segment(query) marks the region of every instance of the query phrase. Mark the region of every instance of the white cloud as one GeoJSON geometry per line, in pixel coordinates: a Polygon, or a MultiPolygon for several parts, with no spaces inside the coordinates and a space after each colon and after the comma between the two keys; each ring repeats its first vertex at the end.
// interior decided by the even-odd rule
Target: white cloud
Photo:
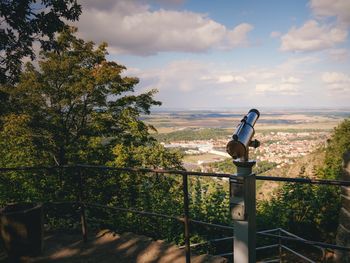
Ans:
{"type": "Polygon", "coordinates": [[[275,90],[272,84],[265,84],[267,83],[261,84],[262,83],[256,85],[256,91],[259,93],[263,93],[267,91],[270,91],[275,90]]]}
{"type": "Polygon", "coordinates": [[[187,92],[195,89],[202,86],[205,83],[213,82],[210,78],[205,78],[210,75],[210,70],[208,65],[196,61],[184,60],[180,61],[174,61],[165,66],[161,68],[157,68],[150,70],[144,70],[138,74],[142,81],[151,82],[149,87],[155,88],[161,91],[172,90],[179,90],[183,92],[187,92]]]}
{"type": "Polygon", "coordinates": [[[105,41],[109,44],[111,52],[141,55],[149,55],[164,51],[199,52],[205,52],[212,48],[221,48],[230,49],[247,44],[247,34],[254,28],[250,24],[242,23],[231,29],[209,18],[206,14],[202,14],[188,11],[175,11],[162,9],[156,10],[152,10],[150,6],[135,0],[124,0],[118,1],[110,0],[98,1],[88,0],[83,3],[83,12],[77,25],[82,36],[93,40],[97,42],[105,41]]]}
{"type": "Polygon", "coordinates": [[[282,78],[282,83],[289,84],[297,84],[301,82],[301,79],[291,76],[287,78],[282,78]]]}
{"type": "Polygon", "coordinates": [[[235,27],[234,29],[227,32],[228,46],[228,48],[231,48],[246,45],[248,42],[247,38],[247,34],[254,28],[253,26],[247,23],[242,23],[235,27]]]}
{"type": "Polygon", "coordinates": [[[311,8],[316,16],[323,17],[333,17],[331,16],[337,17],[339,23],[342,24],[346,25],[350,25],[350,1],[348,0],[311,0],[310,5],[311,8]]]}
{"type": "Polygon", "coordinates": [[[328,88],[332,91],[337,92],[341,92],[341,93],[345,92],[347,93],[347,95],[350,90],[350,76],[345,74],[341,72],[326,72],[324,73],[323,73],[321,78],[323,82],[327,84],[328,88]]]}
{"type": "Polygon", "coordinates": [[[343,73],[339,72],[326,72],[322,74],[322,81],[329,84],[340,83],[350,83],[350,77],[347,75],[343,73]]]}
{"type": "Polygon", "coordinates": [[[333,60],[338,61],[344,61],[348,59],[349,55],[349,51],[346,49],[332,49],[327,53],[329,53],[329,57],[333,60]]]}
{"type": "Polygon", "coordinates": [[[217,82],[220,83],[225,83],[232,82],[234,79],[235,78],[231,75],[221,75],[220,77],[219,75],[217,82]]]}
{"type": "Polygon", "coordinates": [[[269,94],[273,93],[281,95],[286,95],[290,96],[293,95],[298,95],[299,93],[298,87],[296,85],[288,83],[266,84],[268,83],[258,83],[260,84],[256,84],[256,88],[255,89],[258,94],[269,94]]]}
{"type": "Polygon", "coordinates": [[[320,25],[317,21],[313,20],[308,20],[301,28],[292,27],[289,32],[281,37],[281,51],[313,51],[326,49],[334,47],[336,45],[345,41],[347,37],[347,31],[339,27],[335,27],[320,25]]]}
{"type": "Polygon", "coordinates": [[[234,82],[239,83],[245,83],[248,81],[242,76],[235,76],[234,78],[234,82]]]}
{"type": "Polygon", "coordinates": [[[225,75],[220,75],[219,77],[218,75],[217,83],[228,83],[232,82],[237,83],[246,83],[247,81],[243,76],[225,75]]]}
{"type": "Polygon", "coordinates": [[[233,68],[225,64],[206,63],[202,61],[188,60],[175,61],[156,68],[133,71],[141,80],[140,85],[142,89],[146,89],[155,88],[159,90],[157,99],[163,101],[165,107],[177,107],[180,105],[198,105],[202,102],[206,102],[208,107],[212,106],[229,105],[229,97],[235,98],[236,103],[269,103],[277,97],[279,98],[278,104],[284,103],[291,104],[290,98],[305,92],[305,87],[312,89],[310,83],[310,79],[313,73],[306,72],[303,66],[300,70],[300,64],[309,66],[308,62],[313,63],[311,57],[306,58],[289,60],[281,65],[270,67],[252,67],[247,69],[233,68]]]}
{"type": "Polygon", "coordinates": [[[301,56],[297,57],[293,57],[289,58],[284,62],[281,64],[277,66],[280,72],[293,72],[298,69],[300,70],[301,69],[306,66],[307,67],[308,67],[317,63],[320,62],[320,58],[315,56],[301,56]]]}

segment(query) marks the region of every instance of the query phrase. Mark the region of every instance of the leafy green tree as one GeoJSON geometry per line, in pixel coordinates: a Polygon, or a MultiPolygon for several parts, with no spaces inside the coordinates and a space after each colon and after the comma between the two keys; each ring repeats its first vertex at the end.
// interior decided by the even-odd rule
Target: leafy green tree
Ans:
{"type": "Polygon", "coordinates": [[[209,170],[209,171],[221,173],[234,173],[238,170],[237,169],[233,162],[231,158],[229,158],[222,161],[211,163],[207,165],[209,170]]]}
{"type": "Polygon", "coordinates": [[[66,26],[65,21],[76,21],[81,13],[81,7],[76,0],[20,0],[2,0],[0,3],[0,18],[1,22],[0,33],[0,84],[11,83],[16,83],[21,72],[22,58],[27,57],[34,59],[35,55],[32,44],[36,41],[40,42],[42,48],[48,50],[55,47],[55,33],[62,31],[66,26]]]}
{"type": "Polygon", "coordinates": [[[38,163],[35,161],[45,157],[41,155],[39,151],[36,149],[33,136],[32,137],[33,131],[29,124],[30,117],[25,114],[8,114],[4,119],[5,126],[4,124],[3,130],[0,134],[0,151],[2,155],[0,159],[0,167],[10,166],[14,167],[21,166],[34,166],[38,163]]]}
{"type": "Polygon", "coordinates": [[[324,177],[327,178],[335,179],[335,178],[339,179],[342,171],[342,160],[344,152],[350,151],[350,119],[346,119],[335,128],[332,135],[331,139],[328,141],[328,145],[326,149],[326,153],[325,166],[321,171],[324,177]]]}
{"type": "MultiPolygon", "coordinates": [[[[116,144],[138,147],[151,141],[148,131],[148,126],[139,119],[140,114],[149,114],[151,106],[161,104],[153,99],[154,90],[138,95],[134,95],[134,87],[139,82],[137,78],[122,76],[125,67],[114,62],[106,61],[107,52],[105,43],[95,47],[94,43],[84,41],[74,36],[76,29],[70,29],[62,32],[56,39],[57,45],[55,51],[43,51],[38,70],[29,62],[21,75],[18,85],[10,88],[1,87],[9,96],[12,107],[11,112],[1,119],[6,124],[10,119],[18,120],[21,116],[25,116],[25,124],[27,128],[25,133],[17,133],[19,137],[24,136],[30,138],[31,148],[23,147],[21,151],[30,156],[31,151],[41,152],[49,157],[35,162],[50,165],[61,165],[79,163],[103,164],[113,159],[112,150],[116,144]]],[[[3,147],[0,151],[4,159],[17,154],[17,148],[3,147]]],[[[0,142],[5,146],[12,141],[4,140],[0,142]]],[[[6,130],[0,131],[0,136],[6,136],[6,130]]],[[[21,126],[12,125],[12,129],[20,128],[21,126]]]]}
{"type": "Polygon", "coordinates": [[[152,141],[145,145],[138,145],[140,146],[117,144],[113,149],[113,154],[115,155],[115,159],[109,164],[119,167],[143,167],[150,168],[175,169],[179,169],[183,170],[182,163],[182,153],[177,150],[168,150],[162,145],[154,141],[152,141]]]}
{"type": "Polygon", "coordinates": [[[292,184],[285,184],[279,191],[277,196],[268,201],[263,201],[258,203],[258,209],[257,224],[260,229],[268,229],[276,227],[280,227],[290,231],[293,233],[312,240],[324,240],[329,242],[333,242],[335,237],[335,233],[337,226],[338,214],[340,206],[340,202],[339,189],[328,186],[315,186],[296,183],[292,184]]]}
{"type": "MultiPolygon", "coordinates": [[[[106,60],[106,43],[96,47],[93,42],[86,42],[74,36],[75,30],[71,29],[62,32],[56,39],[57,45],[55,51],[42,51],[38,69],[29,62],[20,77],[19,83],[11,88],[2,86],[3,91],[7,93],[12,106],[10,111],[1,117],[4,127],[0,131],[0,166],[11,166],[60,165],[82,163],[124,166],[181,169],[181,154],[176,151],[169,151],[151,137],[148,131],[150,127],[140,120],[140,114],[149,114],[152,105],[161,105],[153,97],[155,90],[136,95],[133,88],[139,82],[137,78],[123,76],[124,66],[106,60]]],[[[126,207],[175,215],[180,215],[182,207],[181,178],[154,174],[124,173],[117,173],[86,169],[80,172],[84,175],[84,197],[86,202],[112,206],[126,207]]],[[[69,169],[54,169],[51,171],[34,173],[9,173],[0,184],[0,203],[25,200],[30,201],[76,201],[76,191],[79,184],[76,179],[77,170],[69,169]]],[[[168,240],[178,240],[180,225],[175,221],[163,223],[161,218],[155,220],[147,219],[142,220],[136,214],[121,214],[119,218],[107,211],[95,210],[91,208],[88,213],[91,219],[100,220],[104,226],[116,227],[122,231],[131,230],[136,226],[145,233],[158,238],[165,232],[168,240]],[[162,226],[163,232],[157,231],[158,226],[162,226]]],[[[74,222],[71,217],[60,221],[60,214],[71,214],[71,206],[59,211],[50,210],[51,214],[47,219],[51,224],[64,226],[74,222]]]]}

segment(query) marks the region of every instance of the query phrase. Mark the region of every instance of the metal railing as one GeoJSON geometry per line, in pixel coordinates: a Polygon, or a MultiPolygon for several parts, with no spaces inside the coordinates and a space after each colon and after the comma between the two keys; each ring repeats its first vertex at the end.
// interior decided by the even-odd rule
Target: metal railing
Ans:
{"type": "MultiPolygon", "coordinates": [[[[68,165],[66,166],[38,167],[26,167],[0,168],[0,174],[10,172],[29,171],[73,169],[77,179],[79,191],[77,193],[77,201],[55,202],[51,202],[51,204],[65,203],[76,204],[80,206],[80,221],[83,241],[86,242],[88,239],[88,229],[86,209],[89,207],[94,207],[108,209],[118,211],[123,211],[149,217],[159,217],[176,220],[184,224],[184,241],[185,245],[181,247],[185,249],[187,263],[191,262],[191,248],[199,247],[205,244],[232,240],[233,236],[213,239],[205,242],[194,244],[190,244],[190,223],[229,230],[233,230],[232,226],[211,223],[190,219],[189,212],[189,203],[188,176],[200,177],[232,178],[233,174],[221,173],[208,173],[178,170],[151,169],[145,168],[125,168],[90,165],[68,165]],[[145,211],[122,207],[113,207],[90,202],[88,204],[84,198],[84,190],[86,177],[85,173],[87,170],[110,171],[122,172],[141,173],[171,174],[182,177],[183,211],[183,216],[178,216],[168,215],[151,211],[145,211]]],[[[291,241],[310,245],[319,249],[324,253],[324,249],[334,249],[346,251],[350,251],[350,247],[344,247],[331,244],[303,239],[282,229],[278,228],[276,229],[268,230],[257,232],[257,235],[278,239],[278,243],[257,248],[257,250],[261,250],[273,248],[278,248],[279,252],[279,258],[274,260],[280,260],[282,255],[282,250],[287,251],[309,262],[315,262],[310,259],[297,252],[282,242],[285,241],[291,241]]],[[[255,175],[256,180],[262,180],[299,183],[305,184],[322,185],[343,186],[350,187],[350,181],[313,179],[307,178],[294,178],[267,176],[255,175]]],[[[220,254],[220,256],[229,256],[233,253],[227,253],[225,254],[220,254]]],[[[3,179],[0,175],[0,184],[3,179]]],[[[270,262],[279,262],[271,260],[270,262]]]]}

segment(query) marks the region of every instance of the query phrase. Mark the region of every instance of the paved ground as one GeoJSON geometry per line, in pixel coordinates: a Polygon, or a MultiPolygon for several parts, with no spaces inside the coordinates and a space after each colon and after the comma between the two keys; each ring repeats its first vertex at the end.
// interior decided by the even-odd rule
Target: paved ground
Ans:
{"type": "MultiPolygon", "coordinates": [[[[49,235],[45,239],[45,243],[44,252],[42,256],[35,258],[24,258],[21,262],[35,263],[42,263],[47,262],[54,263],[58,262],[67,263],[90,263],[94,262],[105,263],[157,263],[181,263],[185,262],[185,255],[184,250],[172,245],[170,245],[162,241],[154,241],[148,237],[136,235],[132,233],[125,233],[120,235],[107,230],[99,232],[96,236],[90,237],[88,243],[85,244],[80,240],[82,236],[62,233],[49,235]]],[[[191,263],[223,263],[227,261],[224,258],[205,255],[198,255],[191,258],[191,263]]],[[[0,262],[10,262],[5,259],[0,257],[0,262]]]]}

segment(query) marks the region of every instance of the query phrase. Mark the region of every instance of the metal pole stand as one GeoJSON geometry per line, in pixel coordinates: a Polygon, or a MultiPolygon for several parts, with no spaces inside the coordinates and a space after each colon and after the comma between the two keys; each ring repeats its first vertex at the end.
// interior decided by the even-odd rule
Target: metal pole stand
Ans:
{"type": "Polygon", "coordinates": [[[234,234],[233,257],[233,263],[256,263],[256,181],[255,174],[252,174],[252,168],[256,162],[252,161],[240,162],[242,161],[234,161],[234,163],[237,167],[237,173],[230,178],[230,209],[232,217],[234,221],[234,234]]]}

